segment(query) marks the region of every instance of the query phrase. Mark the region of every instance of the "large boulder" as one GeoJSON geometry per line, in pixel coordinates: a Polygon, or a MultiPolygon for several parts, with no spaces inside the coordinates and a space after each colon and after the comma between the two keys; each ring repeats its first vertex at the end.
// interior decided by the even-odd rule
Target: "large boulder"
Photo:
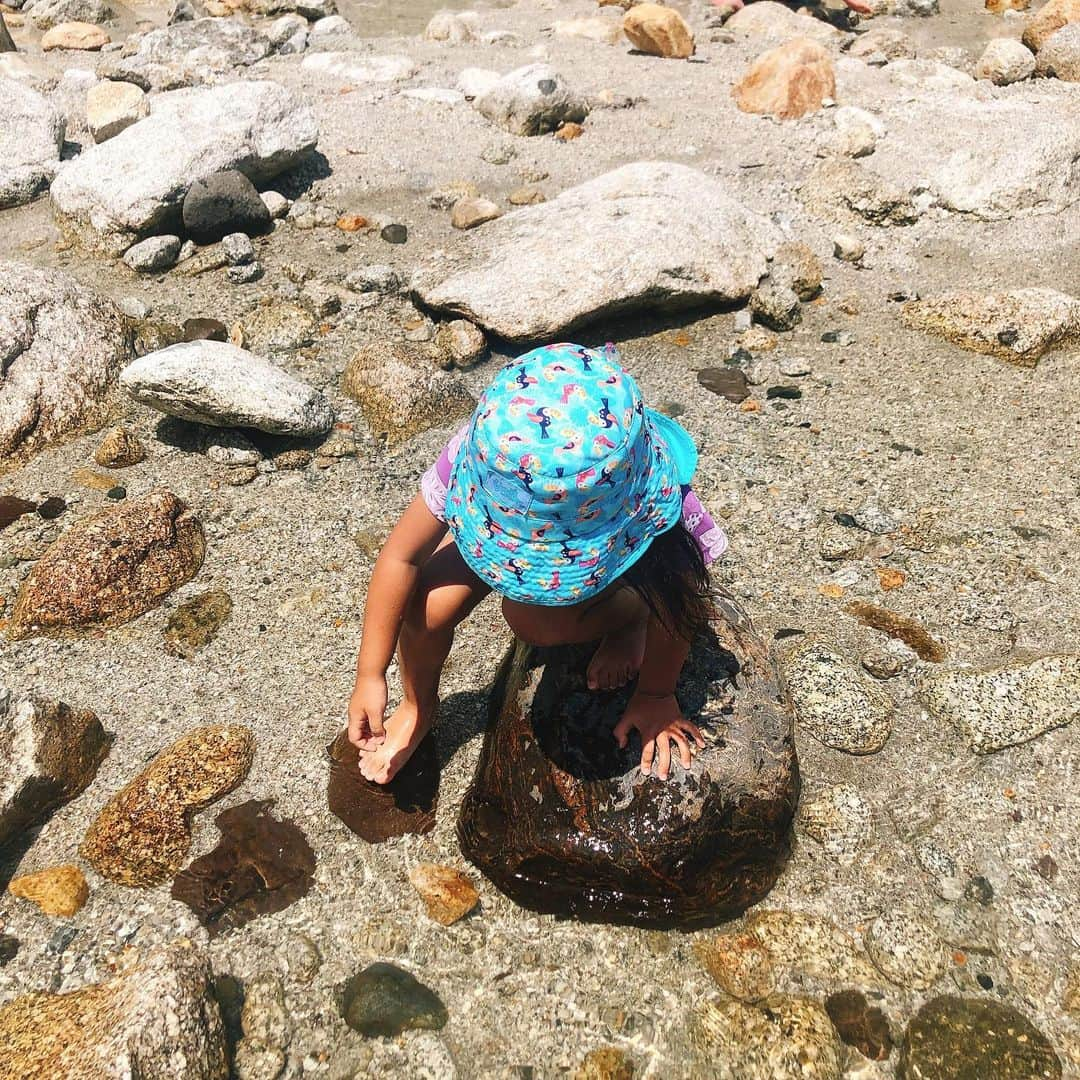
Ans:
{"type": "Polygon", "coordinates": [[[501,78],[487,91],[475,99],[474,106],[484,117],[515,135],[532,136],[554,131],[567,122],[579,123],[588,115],[589,107],[584,98],[568,85],[565,79],[546,64],[538,63],[516,69],[501,78]]]}
{"type": "Polygon", "coordinates": [[[766,114],[782,119],[798,118],[821,109],[826,99],[834,99],[836,91],[834,66],[830,55],[822,45],[808,38],[797,38],[786,42],[756,59],[743,78],[732,90],[739,110],[747,113],[766,114]]]}
{"type": "Polygon", "coordinates": [[[92,427],[104,418],[105,400],[122,366],[133,356],[128,323],[111,302],[92,293],[63,272],[37,269],[11,262],[0,262],[0,461],[20,458],[70,434],[92,427]]]}
{"type": "Polygon", "coordinates": [[[178,229],[183,199],[191,184],[223,170],[237,169],[259,185],[298,163],[315,147],[319,132],[313,112],[288,90],[274,82],[255,81],[212,88],[171,92],[154,98],[152,114],[101,145],[89,149],[65,167],[50,191],[61,222],[92,246],[117,255],[141,236],[178,229]]]}
{"type": "Polygon", "coordinates": [[[463,317],[514,343],[556,337],[589,321],[639,308],[664,310],[708,303],[735,303],[746,299],[767,271],[767,260],[783,240],[777,228],[766,218],[744,207],[721,181],[690,167],[671,163],[643,162],[624,166],[562,193],[550,202],[524,207],[461,237],[452,255],[419,272],[413,285],[418,297],[429,307],[463,317]]]}
{"type": "Polygon", "coordinates": [[[765,644],[735,602],[718,595],[718,613],[711,631],[695,644],[679,681],[678,698],[686,716],[702,726],[707,742],[687,771],[676,764],[668,781],[640,773],[641,744],[635,737],[621,750],[611,734],[628,701],[629,691],[591,692],[584,683],[589,651],[578,646],[539,650],[519,643],[504,662],[491,694],[491,716],[476,774],[463,803],[458,831],[463,853],[516,902],[533,910],[599,921],[686,928],[717,923],[735,916],[768,894],[785,861],[800,786],[790,710],[765,644]]]}
{"type": "Polygon", "coordinates": [[[41,93],[14,79],[0,78],[0,99],[4,103],[0,115],[0,209],[23,204],[30,201],[49,185],[60,165],[60,154],[65,131],[65,120],[41,93]]]}
{"type": "Polygon", "coordinates": [[[248,66],[268,56],[273,48],[267,37],[235,19],[205,18],[159,28],[131,39],[125,45],[119,58],[108,57],[99,66],[99,73],[105,77],[134,83],[147,91],[172,90],[197,84],[217,82],[238,68],[248,66]]]}
{"type": "Polygon", "coordinates": [[[127,366],[120,375],[120,384],[134,400],[183,419],[219,427],[247,427],[271,433],[306,437],[326,434],[333,422],[333,410],[322,394],[261,357],[224,341],[199,340],[182,342],[142,356],[127,366]]]}
{"type": "Polygon", "coordinates": [[[1034,52],[1038,52],[1049,37],[1066,25],[1080,22],[1080,0],[1049,0],[1040,10],[1029,18],[1023,33],[1023,43],[1034,52]]]}
{"type": "Polygon", "coordinates": [[[171,591],[192,579],[201,567],[205,552],[205,538],[201,524],[184,502],[168,491],[156,490],[101,512],[70,527],[35,564],[21,585],[8,627],[13,638],[26,638],[37,634],[123,624],[157,606],[171,591]]]}
{"type": "Polygon", "coordinates": [[[27,4],[31,21],[38,30],[47,30],[62,23],[73,22],[95,24],[105,22],[114,17],[115,11],[103,0],[37,0],[31,6],[27,4]]]}
{"type": "Polygon", "coordinates": [[[1080,22],[1073,22],[1057,30],[1045,40],[1035,59],[1035,70],[1038,75],[1045,77],[1055,77],[1066,82],[1080,82],[1080,22]]]}
{"type": "Polygon", "coordinates": [[[26,830],[42,821],[55,809],[74,798],[88,786],[109,749],[111,739],[94,713],[34,695],[16,697],[9,690],[0,688],[0,849],[18,839],[26,830]]]}
{"type": "Polygon", "coordinates": [[[219,1009],[212,991],[212,974],[208,958],[185,939],[149,954],[143,961],[107,981],[65,994],[34,992],[17,997],[0,1010],[0,1075],[13,1078],[48,1077],[58,1080],[114,1080],[133,1077],[148,1080],[225,1080],[229,1075],[224,1034],[219,1009]]]}

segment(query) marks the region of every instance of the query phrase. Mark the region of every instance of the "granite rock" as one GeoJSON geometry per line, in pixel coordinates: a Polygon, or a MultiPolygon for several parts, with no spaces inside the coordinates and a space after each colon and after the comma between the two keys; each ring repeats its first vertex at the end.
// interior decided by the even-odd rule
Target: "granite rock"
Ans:
{"type": "Polygon", "coordinates": [[[624,17],[622,27],[623,32],[634,48],[643,53],[668,58],[685,59],[695,52],[694,34],[682,16],[676,9],[660,4],[647,2],[636,4],[627,11],[624,17]]]}
{"type": "Polygon", "coordinates": [[[996,38],[989,42],[980,57],[975,70],[976,78],[989,80],[996,85],[1007,85],[1027,79],[1035,72],[1036,64],[1031,52],[1019,42],[1011,38],[996,38]]]}
{"type": "Polygon", "coordinates": [[[347,980],[342,992],[342,1014],[349,1027],[366,1037],[395,1037],[404,1031],[417,1029],[440,1030],[449,1019],[446,1007],[436,993],[401,968],[385,963],[375,963],[347,980]]]}
{"type": "Polygon", "coordinates": [[[873,816],[871,808],[855,788],[847,784],[835,784],[826,788],[811,800],[804,802],[800,810],[799,824],[803,832],[821,844],[826,853],[842,865],[852,865],[872,834],[873,816]]]}
{"type": "Polygon", "coordinates": [[[772,38],[784,41],[796,38],[809,38],[825,43],[840,42],[841,33],[826,21],[818,19],[809,14],[794,11],[775,0],[758,0],[735,12],[725,25],[725,29],[742,34],[772,38]]]}
{"type": "Polygon", "coordinates": [[[901,912],[890,912],[879,915],[870,926],[866,936],[866,948],[874,964],[892,982],[911,990],[926,990],[933,986],[946,971],[946,957],[944,944],[932,928],[917,917],[901,912]]]}
{"type": "Polygon", "coordinates": [[[142,442],[134,432],[120,425],[108,431],[96,449],[94,455],[95,464],[105,468],[122,468],[141,463],[146,457],[146,449],[142,442]]]}
{"type": "Polygon", "coordinates": [[[3,115],[0,119],[0,209],[20,205],[31,201],[47,187],[58,171],[66,124],[64,119],[44,95],[18,80],[0,77],[0,98],[4,103],[3,115]]]}
{"type": "Polygon", "coordinates": [[[1053,77],[1072,83],[1080,82],[1080,20],[1069,24],[1056,31],[1044,42],[1035,59],[1035,73],[1042,77],[1053,77]]]}
{"type": "Polygon", "coordinates": [[[1080,0],[1049,0],[1037,12],[1028,18],[1022,37],[1023,43],[1033,52],[1038,53],[1049,38],[1064,26],[1080,22],[1080,0]]]}
{"type": "Polygon", "coordinates": [[[582,122],[588,114],[589,106],[585,99],[572,89],[558,73],[545,64],[533,64],[513,70],[475,99],[474,106],[486,119],[515,135],[534,136],[554,131],[567,122],[582,122]]]}
{"type": "Polygon", "coordinates": [[[270,211],[252,182],[243,172],[232,169],[214,173],[193,183],[188,189],[182,204],[182,215],[184,227],[189,237],[199,244],[216,243],[229,234],[238,232],[257,236],[269,228],[271,221],[270,211]]]}

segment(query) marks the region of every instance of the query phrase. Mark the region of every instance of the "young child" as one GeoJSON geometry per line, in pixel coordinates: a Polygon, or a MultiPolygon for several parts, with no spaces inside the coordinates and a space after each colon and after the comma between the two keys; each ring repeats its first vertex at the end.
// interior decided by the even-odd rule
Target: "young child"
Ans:
{"type": "Polygon", "coordinates": [[[423,478],[421,490],[391,532],[377,560],[369,588],[355,684],[349,704],[348,737],[358,747],[361,773],[369,780],[385,784],[398,772],[435,721],[441,672],[452,645],[455,628],[492,589],[502,596],[502,614],[518,638],[537,645],[600,642],[586,672],[589,688],[606,691],[637,679],[635,690],[612,736],[624,747],[632,729],[642,738],[641,771],[668,778],[674,744],[684,768],[691,765],[692,744],[705,745],[696,726],[682,716],[673,692],[693,638],[711,616],[706,565],[725,550],[727,542],[688,487],[698,459],[693,441],[678,423],[645,407],[635,381],[622,369],[614,345],[596,351],[569,343],[539,348],[506,365],[484,393],[469,423],[455,435],[423,478]],[[386,722],[386,671],[397,646],[404,699],[386,722]]]}

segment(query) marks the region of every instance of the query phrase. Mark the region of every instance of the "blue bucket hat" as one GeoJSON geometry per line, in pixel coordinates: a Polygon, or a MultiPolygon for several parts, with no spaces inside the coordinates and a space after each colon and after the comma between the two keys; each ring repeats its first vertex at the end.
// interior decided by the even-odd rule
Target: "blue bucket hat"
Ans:
{"type": "Polygon", "coordinates": [[[690,483],[697,461],[697,447],[678,423],[645,407],[636,381],[622,368],[614,345],[598,351],[570,343],[538,348],[507,364],[481,397],[451,468],[446,505],[448,526],[466,563],[499,594],[521,603],[551,606],[576,604],[599,593],[637,561],[654,538],[674,526],[682,516],[682,485],[690,483]]]}

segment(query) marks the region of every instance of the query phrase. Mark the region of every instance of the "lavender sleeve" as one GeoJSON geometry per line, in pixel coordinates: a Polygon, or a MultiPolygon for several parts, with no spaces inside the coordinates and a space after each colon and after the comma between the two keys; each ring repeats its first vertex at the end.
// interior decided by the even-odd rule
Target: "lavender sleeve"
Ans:
{"type": "Polygon", "coordinates": [[[421,477],[421,494],[428,509],[439,521],[446,522],[446,513],[445,506],[452,465],[467,431],[467,424],[456,433],[443,448],[436,460],[421,477]]]}
{"type": "Polygon", "coordinates": [[[700,547],[706,564],[710,563],[721,556],[728,548],[728,538],[722,529],[717,526],[696,495],[688,485],[683,485],[683,523],[700,547]]]}

